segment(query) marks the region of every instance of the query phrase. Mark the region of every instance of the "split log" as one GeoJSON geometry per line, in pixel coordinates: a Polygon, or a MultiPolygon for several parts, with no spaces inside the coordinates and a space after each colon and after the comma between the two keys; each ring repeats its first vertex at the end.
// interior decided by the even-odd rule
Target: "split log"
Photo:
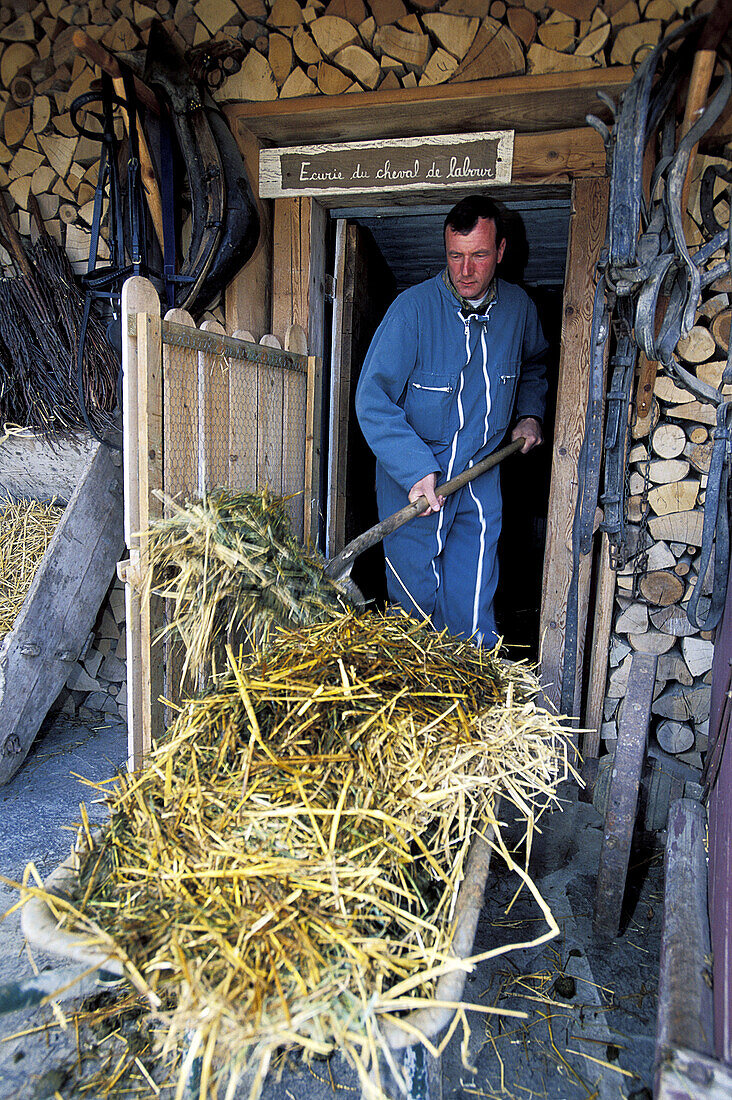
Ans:
{"type": "Polygon", "coordinates": [[[689,472],[689,461],[682,459],[663,460],[653,461],[648,464],[648,478],[655,484],[668,484],[683,480],[689,472]]]}
{"type": "Polygon", "coordinates": [[[579,42],[574,52],[576,56],[594,56],[605,47],[609,37],[611,28],[608,20],[604,25],[599,26],[589,31],[579,42]]]}
{"type": "Polygon", "coordinates": [[[507,27],[488,15],[483,21],[468,52],[453,76],[453,82],[462,82],[492,78],[504,75],[523,74],[526,66],[523,49],[515,34],[507,27]]]}
{"type": "Polygon", "coordinates": [[[688,390],[677,385],[668,375],[658,374],[654,386],[654,393],[660,399],[673,404],[682,404],[694,400],[694,395],[688,390]]]}
{"type": "Polygon", "coordinates": [[[439,44],[459,62],[466,56],[475,38],[479,25],[479,19],[437,12],[432,14],[427,14],[422,17],[422,24],[435,37],[439,44]]]}
{"type": "Polygon", "coordinates": [[[721,386],[723,373],[726,366],[726,360],[714,360],[699,364],[695,368],[696,377],[717,389],[721,386]]]}
{"type": "Polygon", "coordinates": [[[349,45],[355,45],[359,43],[359,37],[357,29],[345,20],[335,16],[322,16],[313,21],[310,27],[310,31],[317,45],[324,56],[331,59],[338,53],[349,45]]]}
{"type": "Polygon", "coordinates": [[[709,716],[710,708],[711,688],[707,685],[688,686],[677,684],[665,690],[654,702],[652,706],[652,712],[662,717],[681,722],[691,722],[695,724],[703,721],[709,716]]]}
{"type": "Polygon", "coordinates": [[[363,41],[371,46],[376,27],[375,19],[371,16],[358,25],[359,33],[363,41]]]}
{"type": "Polygon", "coordinates": [[[712,426],[716,425],[716,406],[705,402],[693,401],[682,405],[673,406],[668,409],[668,415],[678,419],[688,420],[698,422],[712,426]]]}
{"type": "Polygon", "coordinates": [[[397,21],[397,25],[403,29],[415,33],[422,33],[423,28],[416,14],[412,13],[411,12],[397,21]]]}
{"type": "Polygon", "coordinates": [[[300,67],[296,67],[291,73],[280,91],[280,98],[295,98],[314,95],[317,94],[317,88],[315,84],[300,67]]]}
{"type": "Polygon", "coordinates": [[[221,101],[238,100],[263,102],[277,99],[277,84],[268,60],[256,50],[251,49],[245,58],[239,71],[228,77],[221,86],[220,97],[221,101]]]}
{"type": "Polygon", "coordinates": [[[628,462],[632,464],[644,461],[649,458],[648,451],[645,445],[642,443],[636,443],[631,449],[628,456],[628,462]]]}
{"type": "Polygon", "coordinates": [[[268,25],[278,28],[293,28],[303,23],[303,13],[300,4],[295,0],[274,0],[267,21],[268,25]]]}
{"type": "Polygon", "coordinates": [[[637,471],[633,471],[630,475],[628,482],[628,489],[631,495],[634,496],[642,494],[646,485],[646,479],[643,474],[637,471]]]}
{"type": "Polygon", "coordinates": [[[5,111],[3,118],[4,138],[6,145],[12,148],[20,144],[28,131],[31,120],[31,108],[26,106],[5,111]]]}
{"type": "Polygon", "coordinates": [[[651,447],[658,456],[665,459],[672,459],[682,454],[686,443],[686,434],[681,426],[673,423],[665,423],[658,426],[653,433],[651,440],[651,447]]]}
{"type": "Polygon", "coordinates": [[[657,516],[666,516],[672,513],[681,513],[690,511],[695,507],[699,486],[699,482],[693,478],[662,485],[649,491],[648,496],[649,506],[657,516]]]}
{"type": "Polygon", "coordinates": [[[526,8],[520,7],[509,7],[507,18],[509,27],[516,36],[526,47],[530,46],[536,37],[537,29],[537,20],[535,15],[526,8]]]}
{"type": "Polygon", "coordinates": [[[527,67],[530,74],[535,75],[558,72],[580,71],[594,67],[594,60],[589,57],[579,57],[573,54],[567,54],[549,49],[539,43],[534,42],[529,48],[527,55],[527,67]]]}
{"type": "Polygon", "coordinates": [[[618,617],[614,628],[617,633],[633,633],[637,634],[642,633],[648,630],[649,620],[648,609],[645,604],[639,603],[631,603],[618,617]]]}
{"type": "Polygon", "coordinates": [[[334,59],[335,63],[354,77],[364,88],[375,89],[381,78],[382,71],[378,61],[368,52],[360,46],[351,45],[339,52],[334,59]]]}
{"type": "Polygon", "coordinates": [[[661,516],[654,516],[649,519],[649,529],[654,539],[665,540],[669,542],[677,542],[687,546],[701,546],[701,538],[703,523],[703,513],[699,510],[694,510],[666,514],[661,516]]]}
{"type": "Polygon", "coordinates": [[[608,678],[606,693],[607,698],[622,698],[626,693],[628,681],[633,654],[629,653],[623,660],[618,667],[611,672],[608,678]]]}
{"type": "Polygon", "coordinates": [[[350,79],[338,69],[322,60],[318,67],[317,85],[321,93],[325,95],[339,95],[344,93],[351,83],[350,79]]]}
{"type": "Polygon", "coordinates": [[[293,48],[291,42],[285,35],[278,33],[273,33],[269,35],[268,48],[268,61],[276,84],[280,88],[293,68],[293,48]]]}
{"type": "Polygon", "coordinates": [[[50,122],[51,114],[51,104],[48,96],[35,96],[32,105],[32,112],[33,130],[35,134],[39,134],[44,131],[50,122]]]}
{"type": "Polygon", "coordinates": [[[727,308],[717,314],[713,319],[711,325],[711,332],[716,343],[721,350],[726,354],[729,348],[731,321],[732,323],[732,309],[727,308]]]}
{"type": "Polygon", "coordinates": [[[692,467],[702,474],[708,474],[710,466],[713,447],[713,441],[709,441],[692,447],[689,452],[689,461],[692,467]]]}
{"type": "Polygon", "coordinates": [[[684,660],[691,674],[696,677],[701,677],[711,669],[714,655],[714,644],[710,641],[706,641],[698,637],[684,637],[681,644],[684,660]]]}
{"type": "Polygon", "coordinates": [[[694,731],[688,723],[672,720],[666,720],[659,723],[655,732],[658,743],[663,750],[672,754],[685,752],[693,747],[695,740],[694,731]]]}
{"type": "Polygon", "coordinates": [[[639,586],[641,593],[648,602],[656,606],[664,607],[678,602],[684,594],[684,585],[682,581],[676,574],[669,571],[660,570],[647,573],[641,578],[639,586]]]}
{"type": "Polygon", "coordinates": [[[438,47],[428,61],[418,82],[419,87],[436,85],[447,82],[453,75],[458,65],[457,60],[442,47],[438,47]]]}
{"type": "Polygon", "coordinates": [[[394,23],[408,15],[407,10],[402,0],[369,0],[369,6],[378,28],[379,27],[394,23]]]}
{"type": "Polygon", "coordinates": [[[77,140],[73,138],[68,138],[55,134],[49,134],[39,136],[39,143],[49,163],[59,177],[63,180],[69,170],[77,148],[77,140]]]}
{"type": "Polygon", "coordinates": [[[330,0],[323,14],[342,17],[355,26],[359,26],[367,17],[368,13],[363,0],[330,0]]]}
{"type": "Polygon", "coordinates": [[[645,553],[647,570],[654,571],[662,569],[673,568],[676,563],[676,559],[668,545],[664,541],[659,541],[654,543],[645,553]]]}
{"type": "Polygon", "coordinates": [[[693,683],[693,678],[686,664],[681,655],[677,653],[667,652],[659,657],[659,661],[657,673],[657,678],[664,682],[672,680],[676,681],[686,686],[691,686],[693,683]]]}
{"type": "Polygon", "coordinates": [[[704,362],[712,358],[716,351],[715,339],[709,329],[696,324],[690,331],[688,335],[680,340],[678,344],[678,355],[688,363],[696,364],[704,362]]]}
{"type": "MultiPolygon", "coordinates": [[[[387,71],[379,86],[379,90],[384,90],[397,89],[402,87],[395,71],[391,70],[387,71]]],[[[413,77],[415,74],[408,74],[413,77]]]]}
{"type": "Polygon", "coordinates": [[[15,42],[4,49],[0,58],[0,81],[5,88],[10,89],[12,82],[21,69],[29,65],[38,58],[36,52],[29,44],[22,42],[15,42]]]}
{"type": "Polygon", "coordinates": [[[295,28],[292,39],[292,47],[295,54],[302,63],[306,65],[315,64],[319,63],[322,58],[322,54],[319,48],[304,26],[299,26],[295,28]]]}
{"type": "Polygon", "coordinates": [[[538,28],[537,35],[539,42],[548,49],[561,52],[567,52],[574,46],[576,28],[575,21],[561,12],[555,10],[538,28]]]}
{"type": "Polygon", "coordinates": [[[600,730],[600,736],[603,741],[612,742],[617,740],[617,723],[613,720],[602,723],[600,730]]]}
{"type": "Polygon", "coordinates": [[[610,56],[610,63],[614,65],[623,65],[638,64],[647,54],[659,42],[663,24],[658,20],[650,20],[620,27],[615,37],[610,56]]]}
{"type": "Polygon", "coordinates": [[[409,33],[393,26],[378,27],[374,35],[372,45],[378,57],[385,54],[396,59],[404,64],[407,69],[420,74],[426,64],[430,54],[430,45],[428,36],[409,33]]]}
{"type": "Polygon", "coordinates": [[[675,643],[674,638],[658,630],[650,629],[644,633],[632,634],[628,636],[631,645],[635,651],[653,655],[660,655],[670,650],[675,643]]]}

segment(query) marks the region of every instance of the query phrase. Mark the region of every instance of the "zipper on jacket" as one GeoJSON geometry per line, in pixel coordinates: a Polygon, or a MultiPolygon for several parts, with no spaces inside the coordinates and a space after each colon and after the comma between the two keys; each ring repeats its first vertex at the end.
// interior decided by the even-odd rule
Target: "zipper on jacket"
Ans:
{"type": "Polygon", "coordinates": [[[420,384],[416,382],[412,382],[412,387],[416,389],[429,392],[452,393],[453,389],[451,385],[445,386],[428,386],[420,384]]]}

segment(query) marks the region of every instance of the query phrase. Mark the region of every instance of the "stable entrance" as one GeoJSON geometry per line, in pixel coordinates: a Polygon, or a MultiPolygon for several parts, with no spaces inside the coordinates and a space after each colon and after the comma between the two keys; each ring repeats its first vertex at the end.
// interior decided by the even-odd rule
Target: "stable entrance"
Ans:
{"type": "MultiPolygon", "coordinates": [[[[438,273],[444,266],[443,221],[453,202],[427,205],[402,201],[402,205],[352,206],[329,211],[328,251],[333,280],[333,312],[329,328],[330,348],[327,551],[329,556],[377,520],[373,458],[361,434],[354,412],[355,388],[369,342],[388,305],[400,291],[438,273]]],[[[572,190],[566,185],[546,188],[493,187],[490,193],[502,206],[506,218],[507,250],[498,275],[523,286],[535,301],[550,346],[549,367],[550,392],[545,423],[545,445],[528,456],[513,459],[503,467],[504,523],[500,552],[501,574],[497,605],[499,628],[509,645],[525,647],[514,655],[538,657],[543,566],[547,525],[563,298],[572,190]]],[[[382,549],[377,547],[357,561],[352,575],[367,598],[382,602],[386,596],[382,549]]]]}

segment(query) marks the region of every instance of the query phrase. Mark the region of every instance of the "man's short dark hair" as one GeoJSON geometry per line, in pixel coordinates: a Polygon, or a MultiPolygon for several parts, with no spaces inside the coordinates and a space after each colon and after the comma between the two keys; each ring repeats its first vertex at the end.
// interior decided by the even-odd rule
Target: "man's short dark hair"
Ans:
{"type": "Polygon", "coordinates": [[[443,230],[443,236],[448,227],[458,234],[467,234],[474,229],[479,219],[489,219],[494,221],[496,229],[496,248],[505,239],[505,233],[503,219],[499,208],[493,200],[481,194],[475,194],[461,200],[450,210],[445,219],[443,230]]]}

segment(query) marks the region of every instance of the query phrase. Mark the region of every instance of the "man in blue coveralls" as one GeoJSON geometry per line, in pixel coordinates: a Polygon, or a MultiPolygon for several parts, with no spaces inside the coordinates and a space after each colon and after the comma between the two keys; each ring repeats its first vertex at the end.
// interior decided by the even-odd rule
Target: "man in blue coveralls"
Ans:
{"type": "Polygon", "coordinates": [[[435,627],[489,646],[497,641],[493,604],[498,581],[497,546],[501,528],[501,490],[497,466],[445,499],[435,493],[436,487],[470,467],[497,448],[513,422],[512,439],[524,437],[523,454],[540,444],[547,386],[545,364],[547,347],[533,302],[522,289],[495,276],[506,246],[501,214],[494,201],[478,194],[460,201],[446,217],[444,231],[447,265],[445,271],[401,293],[393,302],[375,334],[363,366],[356,393],[356,411],[364,436],[375,455],[378,513],[381,519],[423,495],[430,505],[421,518],[407,524],[384,540],[389,599],[418,617],[429,617],[435,627]]]}

